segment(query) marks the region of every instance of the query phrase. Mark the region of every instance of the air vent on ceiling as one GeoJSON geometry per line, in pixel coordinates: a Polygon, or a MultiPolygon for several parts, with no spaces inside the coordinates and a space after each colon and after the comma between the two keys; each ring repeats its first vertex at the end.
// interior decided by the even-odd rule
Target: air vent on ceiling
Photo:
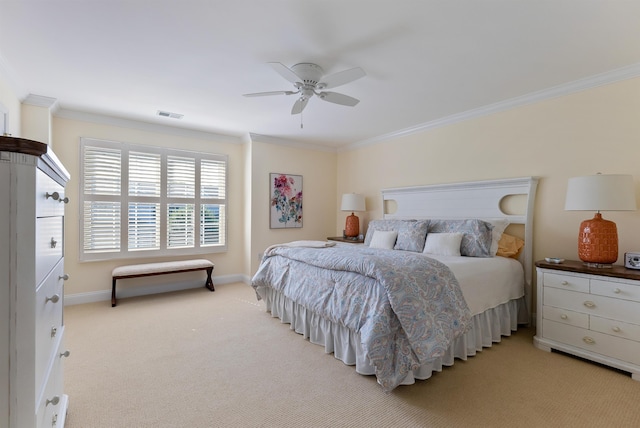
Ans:
{"type": "Polygon", "coordinates": [[[177,119],[182,119],[184,115],[181,114],[158,110],[157,113],[159,116],[163,117],[167,117],[177,119]]]}

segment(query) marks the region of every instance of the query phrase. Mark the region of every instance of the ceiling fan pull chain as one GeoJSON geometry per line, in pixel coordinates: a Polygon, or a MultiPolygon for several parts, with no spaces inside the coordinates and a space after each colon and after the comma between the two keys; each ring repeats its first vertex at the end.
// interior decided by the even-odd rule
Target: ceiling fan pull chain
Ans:
{"type": "Polygon", "coordinates": [[[303,115],[301,112],[300,117],[301,119],[300,128],[303,129],[303,115]]]}

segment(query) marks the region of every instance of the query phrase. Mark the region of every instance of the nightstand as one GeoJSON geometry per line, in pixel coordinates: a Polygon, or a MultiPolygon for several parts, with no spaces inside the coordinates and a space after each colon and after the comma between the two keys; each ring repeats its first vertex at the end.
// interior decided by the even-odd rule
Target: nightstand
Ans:
{"type": "Polygon", "coordinates": [[[358,244],[363,244],[365,240],[356,238],[338,237],[327,237],[327,240],[347,243],[358,244]]]}
{"type": "Polygon", "coordinates": [[[537,323],[534,344],[537,348],[547,351],[558,350],[629,372],[634,380],[640,381],[640,271],[629,269],[622,266],[614,266],[610,268],[588,268],[578,261],[565,261],[559,264],[539,261],[535,263],[537,275],[537,323]]]}

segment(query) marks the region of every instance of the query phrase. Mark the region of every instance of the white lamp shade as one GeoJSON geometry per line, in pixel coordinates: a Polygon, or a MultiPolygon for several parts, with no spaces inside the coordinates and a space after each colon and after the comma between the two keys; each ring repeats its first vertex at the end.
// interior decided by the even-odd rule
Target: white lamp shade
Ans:
{"type": "Polygon", "coordinates": [[[570,178],[568,182],[565,204],[565,210],[604,211],[621,211],[636,210],[636,201],[633,177],[630,175],[612,175],[599,174],[595,175],[570,178]]]}
{"type": "Polygon", "coordinates": [[[352,193],[347,194],[343,194],[342,198],[341,209],[343,211],[355,212],[360,211],[366,211],[365,203],[365,199],[364,195],[352,193]]]}

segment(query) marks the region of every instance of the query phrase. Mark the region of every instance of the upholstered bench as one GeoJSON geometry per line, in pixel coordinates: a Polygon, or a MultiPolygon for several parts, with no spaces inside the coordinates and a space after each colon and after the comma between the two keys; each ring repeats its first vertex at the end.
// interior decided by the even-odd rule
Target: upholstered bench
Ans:
{"type": "Polygon", "coordinates": [[[192,271],[203,270],[207,270],[207,277],[205,285],[211,292],[215,291],[211,276],[215,265],[211,261],[204,259],[197,259],[193,260],[189,260],[166,262],[141,264],[115,267],[112,272],[112,297],[111,299],[112,307],[116,307],[116,281],[120,279],[159,275],[166,274],[180,273],[192,271]]]}

